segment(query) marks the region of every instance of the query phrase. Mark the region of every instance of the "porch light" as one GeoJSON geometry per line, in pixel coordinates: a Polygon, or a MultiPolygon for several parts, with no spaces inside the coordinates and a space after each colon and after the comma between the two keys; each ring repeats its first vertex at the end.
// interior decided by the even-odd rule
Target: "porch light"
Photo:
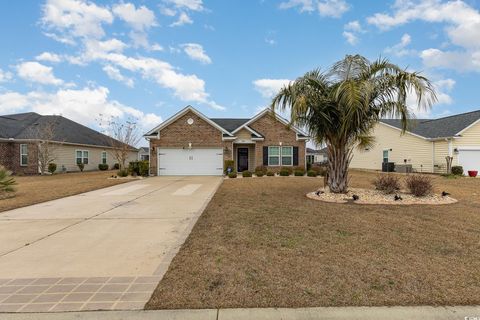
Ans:
{"type": "Polygon", "coordinates": [[[192,144],[190,141],[188,144],[188,149],[192,149],[192,144]]]}
{"type": "Polygon", "coordinates": [[[282,146],[282,142],[279,142],[279,145],[282,146]]]}
{"type": "Polygon", "coordinates": [[[228,146],[225,146],[224,148],[224,152],[229,152],[229,150],[228,146]]]}

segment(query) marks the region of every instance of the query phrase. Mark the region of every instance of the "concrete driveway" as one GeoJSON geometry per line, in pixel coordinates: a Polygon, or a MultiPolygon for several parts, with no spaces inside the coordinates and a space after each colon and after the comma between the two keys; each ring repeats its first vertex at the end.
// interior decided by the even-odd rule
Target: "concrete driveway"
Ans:
{"type": "Polygon", "coordinates": [[[110,309],[135,309],[142,308],[206,205],[222,181],[221,177],[157,177],[111,187],[23,208],[0,213],[0,312],[63,311],[110,309]]]}

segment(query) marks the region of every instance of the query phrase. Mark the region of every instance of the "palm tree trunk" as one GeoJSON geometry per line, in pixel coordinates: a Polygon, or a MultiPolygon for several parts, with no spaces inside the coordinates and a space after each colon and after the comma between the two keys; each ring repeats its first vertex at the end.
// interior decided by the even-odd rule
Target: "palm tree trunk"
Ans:
{"type": "Polygon", "coordinates": [[[348,169],[350,161],[350,152],[344,144],[341,144],[338,146],[329,145],[327,150],[328,154],[328,187],[330,192],[337,193],[346,193],[348,189],[348,169]]]}

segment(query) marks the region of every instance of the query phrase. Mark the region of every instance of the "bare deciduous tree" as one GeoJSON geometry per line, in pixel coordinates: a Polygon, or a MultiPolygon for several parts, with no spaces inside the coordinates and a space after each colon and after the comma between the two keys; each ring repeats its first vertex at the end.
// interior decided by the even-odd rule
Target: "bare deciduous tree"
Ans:
{"type": "Polygon", "coordinates": [[[117,161],[121,169],[125,169],[129,154],[134,146],[135,146],[140,142],[141,136],[139,133],[138,126],[136,120],[137,119],[129,118],[123,121],[117,117],[106,117],[100,113],[99,125],[104,128],[104,132],[109,138],[109,143],[112,148],[112,154],[117,161]]]}
{"type": "Polygon", "coordinates": [[[54,162],[56,158],[56,151],[61,141],[55,141],[55,132],[58,126],[58,121],[56,116],[50,116],[47,121],[39,123],[34,124],[31,128],[31,137],[37,141],[38,156],[39,170],[42,175],[48,172],[48,168],[49,164],[54,162]]]}

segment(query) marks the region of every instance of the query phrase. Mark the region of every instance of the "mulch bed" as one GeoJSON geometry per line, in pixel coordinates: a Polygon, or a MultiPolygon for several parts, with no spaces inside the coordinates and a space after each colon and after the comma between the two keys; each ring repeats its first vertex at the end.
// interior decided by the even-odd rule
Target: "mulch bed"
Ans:
{"type": "Polygon", "coordinates": [[[355,188],[350,188],[346,194],[338,194],[329,192],[322,188],[314,192],[307,193],[307,198],[320,201],[336,203],[347,203],[349,202],[357,204],[372,204],[403,205],[435,205],[452,204],[457,202],[457,200],[449,196],[443,196],[435,194],[432,194],[421,197],[417,197],[404,191],[400,191],[394,194],[386,194],[381,191],[373,189],[355,188]],[[358,196],[358,199],[354,200],[354,196],[358,196]]]}

